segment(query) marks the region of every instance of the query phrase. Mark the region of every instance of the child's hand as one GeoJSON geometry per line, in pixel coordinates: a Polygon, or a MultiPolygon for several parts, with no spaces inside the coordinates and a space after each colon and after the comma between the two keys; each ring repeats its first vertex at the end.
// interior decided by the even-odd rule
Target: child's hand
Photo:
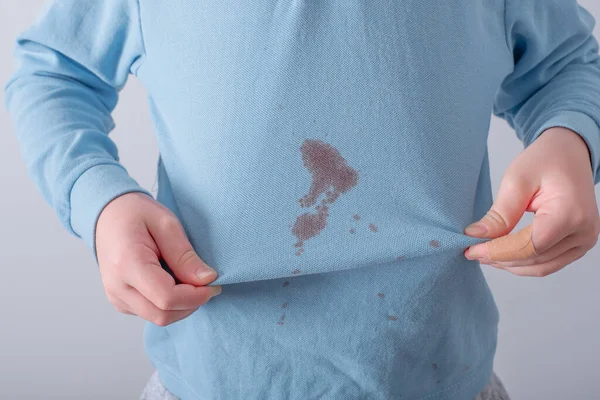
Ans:
{"type": "Polygon", "coordinates": [[[216,271],[205,264],[194,251],[177,217],[166,207],[144,193],[132,192],[118,197],[110,202],[101,213],[96,228],[96,246],[98,261],[106,294],[109,300],[120,312],[137,315],[160,326],[165,326],[188,316],[215,295],[221,293],[221,286],[204,286],[215,280],[217,276],[216,271]],[[173,277],[163,269],[159,261],[159,255],[163,258],[175,275],[182,283],[177,285],[173,277]]]}
{"type": "Polygon", "coordinates": [[[540,136],[513,161],[503,177],[496,200],[489,211],[477,224],[472,224],[464,230],[467,235],[485,238],[497,238],[511,232],[526,210],[535,213],[532,228],[531,240],[537,255],[521,259],[498,262],[490,261],[488,245],[495,240],[470,246],[465,252],[465,257],[506,270],[516,275],[543,277],[555,272],[581,257],[597,243],[600,230],[600,220],[594,190],[590,157],[587,145],[579,135],[566,128],[555,127],[547,130],[540,136]],[[480,223],[484,230],[477,229],[480,223]]]}

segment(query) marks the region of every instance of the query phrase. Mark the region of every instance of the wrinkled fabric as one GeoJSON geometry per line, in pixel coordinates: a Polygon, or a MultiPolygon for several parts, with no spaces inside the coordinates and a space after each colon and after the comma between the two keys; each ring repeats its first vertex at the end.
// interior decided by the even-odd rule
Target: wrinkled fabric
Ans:
{"type": "MultiPolygon", "coordinates": [[[[167,390],[161,381],[157,371],[155,370],[146,384],[141,395],[139,400],[180,400],[167,390]]],[[[494,372],[489,382],[482,391],[472,400],[510,400],[508,393],[499,377],[494,372]]]]}
{"type": "Polygon", "coordinates": [[[153,195],[128,174],[108,133],[115,127],[110,115],[129,76],[134,74],[145,87],[159,149],[157,200],[176,213],[199,256],[218,272],[223,292],[185,319],[165,327],[146,324],[145,350],[170,392],[183,399],[472,399],[489,383],[497,341],[498,311],[478,263],[464,259],[463,249],[486,240],[465,236],[463,228],[482,217],[492,204],[487,139],[491,113],[506,119],[526,147],[550,126],[564,126],[577,132],[589,146],[595,183],[600,180],[600,75],[597,40],[592,36],[594,19],[573,0],[381,1],[192,1],[108,0],[101,2],[49,1],[36,22],[19,36],[15,44],[16,70],[5,86],[7,108],[12,115],[22,154],[34,181],[67,230],[82,239],[97,258],[94,246],[95,225],[102,208],[116,196],[135,191],[153,195]]]}

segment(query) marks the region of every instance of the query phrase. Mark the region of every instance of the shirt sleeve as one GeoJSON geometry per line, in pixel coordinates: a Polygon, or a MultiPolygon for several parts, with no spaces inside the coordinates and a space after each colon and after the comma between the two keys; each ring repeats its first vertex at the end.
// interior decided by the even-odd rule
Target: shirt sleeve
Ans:
{"type": "Polygon", "coordinates": [[[95,244],[95,227],[100,211],[113,199],[128,192],[138,191],[153,196],[133,179],[119,161],[117,147],[108,134],[115,126],[111,114],[117,103],[119,91],[123,88],[130,73],[135,74],[144,59],[144,51],[137,0],[105,0],[92,2],[77,0],[56,0],[46,2],[36,21],[17,36],[14,46],[15,69],[5,86],[5,106],[12,119],[21,154],[27,166],[29,175],[68,231],[83,240],[90,247],[97,263],[95,244]]]}
{"type": "Polygon", "coordinates": [[[593,35],[595,21],[591,14],[574,0],[506,0],[505,19],[507,45],[514,60],[514,69],[504,80],[494,99],[493,114],[506,120],[526,147],[548,128],[558,126],[573,130],[584,139],[590,152],[594,184],[600,182],[600,66],[597,41],[593,35]]]}

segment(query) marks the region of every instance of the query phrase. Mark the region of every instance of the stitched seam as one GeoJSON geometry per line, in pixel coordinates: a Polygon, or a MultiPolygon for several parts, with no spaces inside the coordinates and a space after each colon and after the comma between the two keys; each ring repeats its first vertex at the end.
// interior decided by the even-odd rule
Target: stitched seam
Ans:
{"type": "Polygon", "coordinates": [[[72,226],[72,220],[71,216],[72,212],[71,200],[72,192],[74,187],[78,181],[86,172],[95,167],[105,165],[114,165],[119,167],[125,170],[123,166],[117,162],[113,161],[114,162],[101,162],[90,166],[84,169],[74,180],[69,188],[67,198],[69,199],[68,204],[68,225],[71,231],[78,236],[79,236],[74,230],[72,226]]]}

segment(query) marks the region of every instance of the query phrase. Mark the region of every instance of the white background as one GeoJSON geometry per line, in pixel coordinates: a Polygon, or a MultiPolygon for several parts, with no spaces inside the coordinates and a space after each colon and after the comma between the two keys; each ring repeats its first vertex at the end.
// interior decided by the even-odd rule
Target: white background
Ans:
{"type": "MultiPolygon", "coordinates": [[[[117,312],[105,297],[99,274],[89,251],[82,242],[64,230],[27,175],[7,113],[2,106],[0,115],[0,398],[21,400],[50,399],[137,399],[152,370],[144,352],[142,338],[143,320],[117,312]]],[[[544,278],[519,277],[483,265],[501,313],[499,344],[495,367],[514,400],[527,399],[559,400],[600,399],[600,267],[600,244],[584,257],[557,273],[544,278]]],[[[133,77],[123,92],[114,115],[117,127],[110,135],[118,144],[122,162],[137,181],[151,191],[154,185],[157,149],[143,88],[133,77]]],[[[13,69],[11,55],[14,37],[35,19],[43,0],[0,0],[0,82],[5,83],[13,69]]],[[[493,118],[489,142],[494,194],[507,165],[523,148],[506,122],[493,118]]],[[[582,0],[581,4],[600,20],[600,1],[582,0]]],[[[519,227],[531,222],[528,214],[519,227]]],[[[600,186],[595,192],[600,200],[600,186]]]]}

